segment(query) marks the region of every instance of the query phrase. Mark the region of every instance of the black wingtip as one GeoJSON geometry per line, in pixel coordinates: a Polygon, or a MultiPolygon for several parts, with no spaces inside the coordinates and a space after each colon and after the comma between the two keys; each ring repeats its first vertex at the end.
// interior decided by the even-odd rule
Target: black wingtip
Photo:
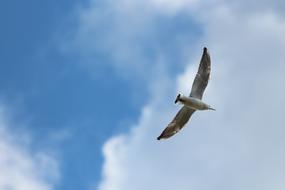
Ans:
{"type": "Polygon", "coordinates": [[[157,140],[161,140],[163,135],[161,133],[157,138],[157,140]]]}

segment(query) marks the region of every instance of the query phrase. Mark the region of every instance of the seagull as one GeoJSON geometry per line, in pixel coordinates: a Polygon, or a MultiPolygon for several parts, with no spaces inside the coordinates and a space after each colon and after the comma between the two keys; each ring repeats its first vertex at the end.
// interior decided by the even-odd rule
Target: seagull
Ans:
{"type": "Polygon", "coordinates": [[[207,104],[202,101],[203,94],[206,87],[210,78],[211,64],[210,56],[206,47],[204,47],[203,52],[198,71],[195,77],[189,97],[178,94],[175,101],[175,104],[178,103],[182,104],[183,106],[179,111],[174,118],[163,131],[160,136],[157,137],[157,140],[164,139],[166,139],[174,135],[182,129],[189,120],[193,113],[197,110],[216,110],[207,104]]]}

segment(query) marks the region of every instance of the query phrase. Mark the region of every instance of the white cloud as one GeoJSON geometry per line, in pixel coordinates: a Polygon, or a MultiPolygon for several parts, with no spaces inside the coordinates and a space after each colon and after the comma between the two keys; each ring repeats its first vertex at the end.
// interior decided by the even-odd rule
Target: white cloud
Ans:
{"type": "MultiPolygon", "coordinates": [[[[165,189],[177,189],[181,190],[198,189],[202,190],[215,189],[221,190],[225,189],[264,190],[270,189],[281,190],[285,188],[285,154],[283,150],[285,146],[283,107],[285,103],[284,75],[285,43],[283,35],[285,31],[285,19],[278,9],[271,8],[271,11],[262,12],[258,7],[244,15],[232,4],[223,3],[214,5],[206,10],[200,8],[196,10],[198,18],[204,24],[205,36],[200,41],[208,45],[212,58],[212,77],[204,97],[205,101],[217,108],[216,112],[196,112],[187,127],[174,137],[166,141],[156,141],[155,139],[174,115],[179,108],[172,105],[170,99],[166,98],[175,94],[178,90],[187,93],[192,83],[193,75],[196,71],[201,51],[196,53],[196,60],[189,65],[184,73],[177,77],[177,88],[170,89],[169,79],[166,75],[161,80],[162,88],[153,88],[155,98],[144,107],[138,124],[132,127],[129,133],[113,137],[106,142],[103,149],[105,160],[103,170],[103,177],[98,190],[165,189]]],[[[239,4],[241,8],[247,6],[239,4]]]]}
{"type": "Polygon", "coordinates": [[[165,13],[170,14],[174,14],[182,10],[183,10],[195,7],[197,5],[198,1],[199,0],[175,0],[177,1],[169,0],[150,0],[149,2],[158,10],[162,11],[165,13]]]}
{"type": "Polygon", "coordinates": [[[184,60],[188,58],[189,54],[189,48],[193,48],[190,44],[197,38],[198,32],[192,30],[192,26],[197,25],[191,19],[187,20],[182,20],[189,17],[182,17],[177,10],[183,10],[196,2],[196,0],[187,0],[169,1],[153,0],[141,1],[125,0],[113,1],[108,0],[104,1],[91,1],[89,7],[80,8],[78,12],[78,25],[72,38],[64,42],[64,51],[75,51],[80,56],[82,65],[85,65],[91,73],[97,73],[106,67],[115,72],[120,76],[127,78],[135,78],[143,81],[151,78],[155,78],[156,73],[153,68],[157,67],[156,65],[162,61],[166,64],[171,65],[184,63],[180,61],[173,60],[173,58],[184,60]],[[174,30],[178,30],[175,36],[172,36],[174,30]],[[187,27],[185,27],[183,23],[187,23],[187,27]],[[148,72],[148,76],[145,76],[145,72],[148,72]],[[183,27],[183,31],[178,29],[183,27]],[[167,25],[166,22],[171,24],[167,25]]]}
{"type": "Polygon", "coordinates": [[[29,149],[29,139],[27,135],[20,134],[13,131],[13,134],[9,123],[7,120],[7,115],[5,115],[5,111],[1,105],[0,116],[0,189],[7,190],[52,190],[59,177],[58,164],[56,160],[47,152],[34,152],[29,149]]]}

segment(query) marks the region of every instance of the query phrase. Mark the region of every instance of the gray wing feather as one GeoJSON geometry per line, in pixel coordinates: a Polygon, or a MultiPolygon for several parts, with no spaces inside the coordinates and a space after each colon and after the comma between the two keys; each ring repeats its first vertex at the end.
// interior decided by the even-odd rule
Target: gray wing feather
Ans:
{"type": "Polygon", "coordinates": [[[191,91],[190,96],[195,98],[202,99],[205,88],[206,88],[210,77],[211,65],[210,55],[208,53],[207,48],[204,48],[203,54],[200,63],[199,68],[193,83],[191,91]]]}
{"type": "Polygon", "coordinates": [[[172,136],[182,129],[189,120],[191,116],[191,115],[196,111],[188,107],[184,106],[179,110],[179,111],[174,118],[163,131],[159,137],[157,139],[159,140],[163,138],[168,138],[172,136]]]}

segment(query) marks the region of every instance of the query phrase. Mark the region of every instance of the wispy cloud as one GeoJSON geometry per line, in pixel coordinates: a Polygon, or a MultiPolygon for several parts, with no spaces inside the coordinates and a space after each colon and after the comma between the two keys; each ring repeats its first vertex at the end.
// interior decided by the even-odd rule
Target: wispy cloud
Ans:
{"type": "Polygon", "coordinates": [[[53,189],[56,183],[59,178],[58,163],[54,158],[49,152],[39,151],[35,152],[30,149],[29,146],[30,139],[29,139],[28,135],[16,133],[9,124],[14,122],[9,120],[4,107],[1,104],[0,109],[0,167],[0,189],[27,190],[49,190],[53,189]]]}
{"type": "MultiPolygon", "coordinates": [[[[189,125],[180,133],[168,141],[156,142],[156,137],[178,109],[171,105],[165,94],[170,95],[176,93],[177,89],[186,93],[190,90],[193,76],[196,71],[200,52],[196,51],[195,55],[197,59],[189,64],[184,73],[176,77],[177,85],[171,89],[167,84],[168,78],[167,76],[159,80],[164,88],[153,88],[153,93],[157,98],[151,100],[142,110],[142,114],[137,125],[133,126],[129,133],[116,136],[107,141],[103,149],[105,161],[102,173],[103,177],[99,189],[101,190],[156,189],[245,189],[283,189],[285,185],[284,181],[285,173],[285,155],[283,149],[285,142],[283,135],[285,131],[282,125],[285,121],[283,115],[283,110],[285,91],[281,86],[285,81],[283,73],[285,67],[283,63],[285,47],[284,37],[285,21],[279,9],[269,5],[266,10],[257,5],[254,9],[243,14],[240,7],[248,7],[240,3],[233,3],[208,1],[206,10],[198,4],[195,10],[197,17],[203,24],[205,36],[199,40],[208,45],[212,56],[213,68],[211,81],[203,99],[218,108],[216,112],[203,112],[195,113],[189,125]]],[[[271,4],[278,4],[278,0],[271,4]]],[[[121,9],[125,8],[122,3],[121,9]]]]}
{"type": "Polygon", "coordinates": [[[78,25],[72,38],[66,41],[66,51],[76,50],[80,55],[83,63],[88,66],[89,70],[95,73],[103,70],[104,67],[116,72],[119,75],[128,78],[136,78],[136,80],[147,80],[150,78],[155,78],[156,74],[155,68],[162,63],[170,66],[169,71],[172,72],[174,66],[181,66],[189,57],[189,49],[194,48],[190,44],[194,44],[198,36],[202,35],[196,22],[189,17],[183,15],[191,14],[187,11],[181,12],[175,10],[187,3],[190,5],[192,1],[178,1],[174,3],[170,1],[165,2],[157,0],[139,1],[122,0],[118,1],[91,1],[89,7],[80,9],[78,16],[78,25]],[[148,71],[148,77],[144,74],[148,71]],[[178,8],[172,10],[173,6],[178,8]],[[164,6],[169,4],[169,8],[164,6]]]}

